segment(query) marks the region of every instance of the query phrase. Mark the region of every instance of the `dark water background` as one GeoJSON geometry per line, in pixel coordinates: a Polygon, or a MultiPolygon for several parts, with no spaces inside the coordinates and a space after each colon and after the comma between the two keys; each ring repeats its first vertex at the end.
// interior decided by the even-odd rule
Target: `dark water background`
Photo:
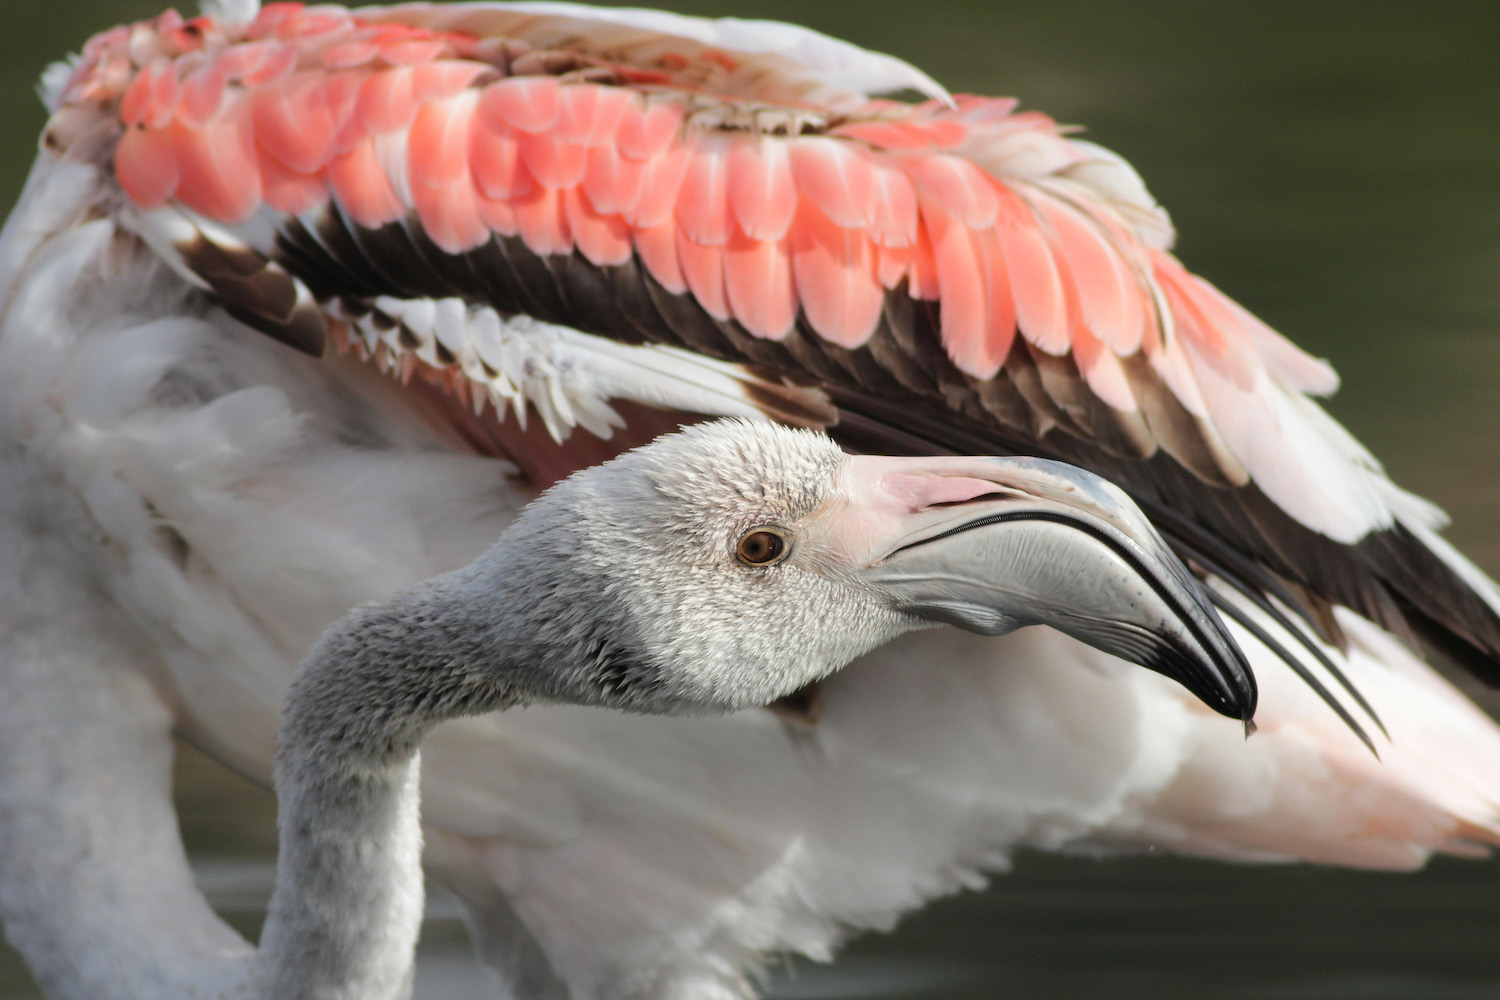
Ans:
{"type": "MultiPolygon", "coordinates": [[[[1500,360],[1500,4],[1492,2],[1087,2],[705,2],[684,10],[795,20],[914,61],[954,90],[1014,95],[1066,122],[1087,123],[1090,137],[1131,159],[1178,223],[1182,259],[1314,353],[1332,358],[1346,383],[1329,408],[1384,460],[1396,480],[1436,500],[1455,516],[1449,536],[1493,574],[1500,570],[1500,442],[1491,417],[1500,360]]],[[[1392,876],[1299,867],[1237,867],[1150,857],[1109,862],[1027,855],[988,892],[947,900],[908,920],[897,932],[858,941],[832,968],[800,963],[775,989],[785,998],[1031,998],[1095,996],[1173,998],[1471,998],[1500,996],[1500,863],[1438,862],[1421,874],[1392,876]]],[[[273,862],[272,799],[190,756],[183,763],[180,802],[185,832],[208,892],[238,925],[253,933],[273,862]]],[[[30,88],[43,64],[107,25],[156,13],[153,0],[4,0],[0,25],[0,201],[17,192],[43,119],[30,88]]],[[[438,899],[425,938],[418,997],[475,997],[479,989],[451,908],[438,899]]],[[[0,1000],[38,996],[15,956],[0,946],[0,1000]]]]}

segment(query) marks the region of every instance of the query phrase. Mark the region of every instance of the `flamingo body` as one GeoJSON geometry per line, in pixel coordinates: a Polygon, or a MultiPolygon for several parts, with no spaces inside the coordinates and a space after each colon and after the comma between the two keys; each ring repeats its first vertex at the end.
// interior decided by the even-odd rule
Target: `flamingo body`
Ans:
{"type": "MultiPolygon", "coordinates": [[[[98,35],[73,67],[49,75],[46,145],[0,246],[0,473],[6,565],[0,837],[9,847],[0,892],[7,927],[56,996],[178,996],[234,977],[234,939],[194,894],[165,795],[169,728],[268,783],[277,711],[298,658],[346,610],[467,562],[542,485],[695,414],[757,416],[828,429],[864,450],[1044,453],[1092,468],[1126,488],[1260,634],[1235,626],[1262,683],[1261,732],[1249,743],[1171,686],[1057,634],[1032,630],[998,640],[935,634],[903,638],[819,686],[820,715],[649,720],[580,709],[537,709],[443,726],[423,753],[428,866],[466,901],[480,951],[526,996],[741,998],[766,956],[788,950],[825,958],[849,930],[884,926],[931,897],[979,882],[1018,846],[1155,846],[1235,860],[1293,859],[1411,868],[1436,851],[1475,852],[1498,828],[1500,732],[1395,637],[1434,632],[1492,677],[1499,634],[1494,586],[1437,537],[1438,514],[1402,490],[1306,395],[1332,391],[1333,375],[1175,261],[1168,220],[1123,161],[1007,101],[954,97],[905,64],[793,27],[547,4],[407,6],[358,13],[278,4],[236,20],[168,16],[98,35]],[[1390,731],[1376,762],[1262,637],[1310,660],[1309,644],[1345,672],[1390,731]],[[172,929],[173,950],[148,970],[133,963],[153,925],[172,929]],[[20,769],[28,745],[48,745],[59,766],[50,783],[20,769]],[[81,857],[93,860],[88,891],[55,896],[81,857]],[[91,722],[112,702],[139,706],[109,727],[91,722]],[[869,96],[905,87],[929,98],[906,106],[869,96]],[[89,767],[102,758],[119,780],[100,793],[89,767]]],[[[1314,665],[1351,717],[1363,711],[1314,665]]]]}

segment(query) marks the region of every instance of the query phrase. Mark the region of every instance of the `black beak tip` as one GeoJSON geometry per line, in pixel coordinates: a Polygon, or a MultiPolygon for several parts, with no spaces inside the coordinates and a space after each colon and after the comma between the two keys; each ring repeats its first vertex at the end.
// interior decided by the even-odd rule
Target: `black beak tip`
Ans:
{"type": "Polygon", "coordinates": [[[1229,655],[1207,659],[1173,650],[1146,666],[1180,683],[1206,705],[1225,717],[1241,720],[1246,725],[1247,735],[1254,729],[1253,719],[1258,703],[1258,689],[1253,672],[1242,656],[1229,655]]]}
{"type": "Polygon", "coordinates": [[[1254,716],[1258,706],[1258,686],[1252,669],[1237,646],[1232,647],[1235,654],[1225,673],[1232,679],[1237,695],[1237,712],[1229,713],[1232,717],[1237,716],[1245,725],[1247,738],[1254,730],[1254,716]]]}

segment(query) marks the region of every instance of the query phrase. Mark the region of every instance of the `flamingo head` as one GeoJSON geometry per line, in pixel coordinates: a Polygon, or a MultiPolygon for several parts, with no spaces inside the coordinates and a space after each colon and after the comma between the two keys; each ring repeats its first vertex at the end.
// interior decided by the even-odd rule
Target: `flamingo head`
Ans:
{"type": "Polygon", "coordinates": [[[560,482],[523,513],[477,570],[506,607],[511,642],[524,631],[531,661],[549,663],[546,679],[530,684],[538,698],[655,712],[731,710],[768,703],[824,676],[903,632],[945,624],[993,636],[1034,624],[1047,625],[1179,681],[1217,712],[1248,721],[1255,711],[1256,687],[1250,668],[1197,582],[1123,491],[1085,471],[1056,462],[1023,458],[897,458],[847,455],[825,436],[766,423],[725,421],[691,427],[560,482]]]}

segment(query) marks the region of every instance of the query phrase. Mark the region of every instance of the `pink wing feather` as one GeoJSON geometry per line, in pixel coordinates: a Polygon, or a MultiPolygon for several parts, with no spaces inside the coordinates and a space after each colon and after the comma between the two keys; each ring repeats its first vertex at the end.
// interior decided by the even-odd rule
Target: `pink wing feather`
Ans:
{"type": "MultiPolygon", "coordinates": [[[[739,320],[753,335],[774,337],[785,331],[789,289],[814,333],[846,348],[863,343],[873,329],[885,291],[906,282],[909,294],[942,303],[942,343],[961,372],[986,380],[1003,364],[1015,333],[1048,355],[1076,354],[1081,337],[1088,383],[1111,405],[1129,411],[1134,405],[1114,364],[1101,365],[1102,351],[1128,358],[1142,345],[1169,385],[1176,383],[1150,333],[1153,289],[1161,271],[1109,192],[1067,180],[1064,171],[1090,158],[1041,114],[1015,114],[1013,101],[962,97],[954,107],[869,101],[830,131],[824,114],[807,113],[808,136],[759,132],[755,112],[690,90],[635,90],[627,73],[608,85],[550,75],[498,76],[473,35],[272,4],[234,40],[221,29],[160,39],[164,53],[134,72],[117,108],[124,127],[115,165],[123,188],[143,208],[174,199],[215,222],[240,224],[263,205],[292,215],[316,205],[322,185],[356,221],[372,225],[391,219],[393,186],[367,140],[405,130],[410,206],[437,246],[457,254],[488,240],[494,219],[541,255],[579,250],[595,264],[615,264],[632,247],[666,288],[690,287],[711,316],[739,320]],[[920,226],[931,240],[946,282],[915,274],[924,255],[878,252],[912,246],[920,226]],[[776,244],[790,232],[793,286],[785,285],[776,244]],[[674,262],[655,230],[670,218],[677,227],[674,262]],[[249,78],[271,64],[294,70],[257,84],[249,78]],[[750,290],[767,281],[775,304],[756,303],[750,290]],[[722,121],[732,113],[750,120],[730,129],[722,121]],[[225,40],[215,51],[197,38],[225,40]]],[[[1299,390],[1328,388],[1327,369],[1245,315],[1199,291],[1168,297],[1175,310],[1205,304],[1184,328],[1190,347],[1250,380],[1268,355],[1299,390]],[[1230,338],[1247,349],[1227,352],[1230,338]]],[[[130,57],[101,44],[73,84],[75,93],[88,90],[104,66],[130,57]]],[[[653,72],[673,64],[658,53],[653,72]]]]}

